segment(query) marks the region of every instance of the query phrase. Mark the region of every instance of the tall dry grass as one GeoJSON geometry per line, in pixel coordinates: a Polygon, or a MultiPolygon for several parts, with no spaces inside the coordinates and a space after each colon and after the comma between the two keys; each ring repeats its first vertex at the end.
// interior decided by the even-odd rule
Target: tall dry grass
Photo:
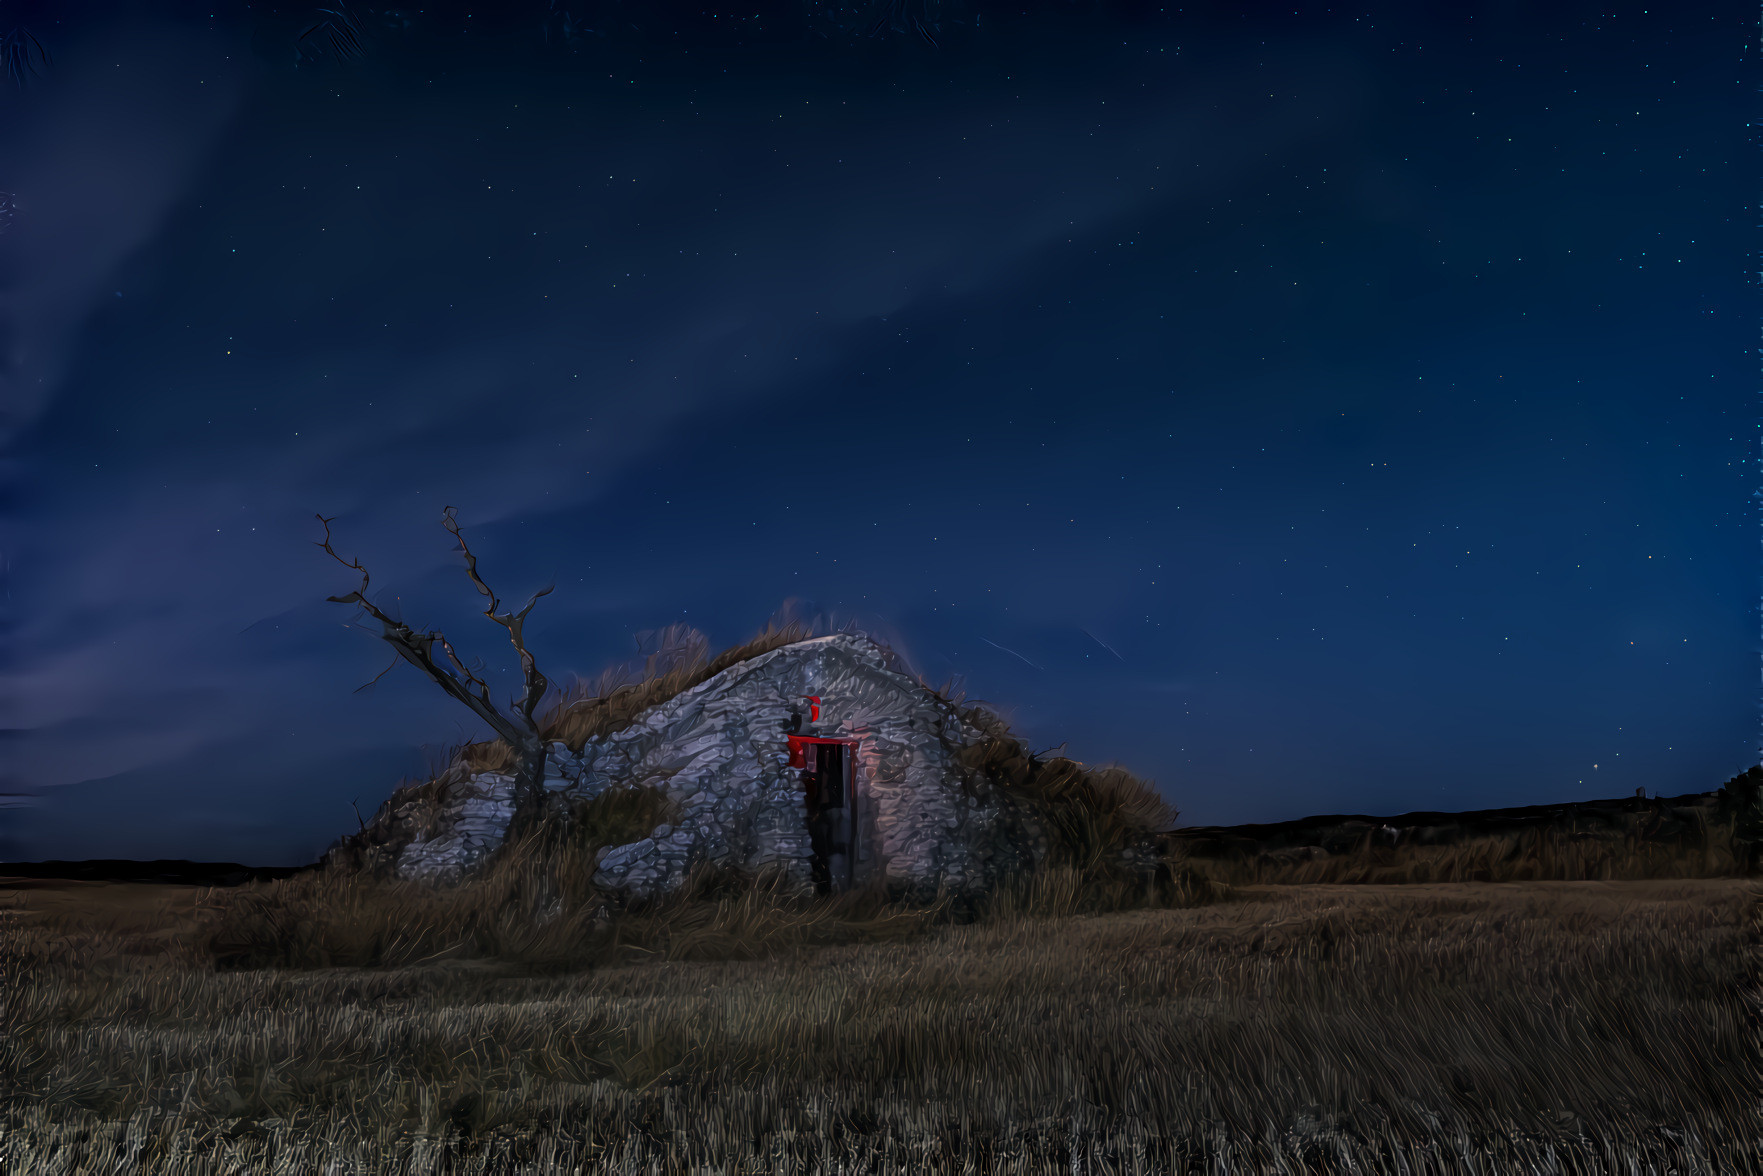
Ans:
{"type": "Polygon", "coordinates": [[[632,841],[675,817],[670,799],[660,789],[626,785],[574,804],[566,819],[542,821],[509,843],[478,873],[451,884],[409,881],[361,870],[325,869],[274,882],[206,892],[195,933],[221,969],[403,966],[441,960],[491,960],[552,968],[592,967],[633,956],[754,958],[791,946],[893,937],[950,916],[948,900],[908,906],[876,888],[818,900],[774,873],[751,876],[705,868],[695,871],[679,890],[657,899],[633,903],[618,893],[603,891],[591,882],[600,849],[632,841]]]}
{"type": "Polygon", "coordinates": [[[1091,766],[1058,754],[1033,752],[1016,736],[1000,713],[983,704],[969,704],[947,687],[934,691],[984,734],[984,738],[957,753],[957,767],[973,781],[987,783],[1006,804],[1022,809],[1035,830],[1046,837],[1044,867],[1075,870],[1092,887],[1108,891],[1132,884],[1132,880],[1158,864],[1154,835],[1172,826],[1178,815],[1150,783],[1119,766],[1091,766]]]}
{"type": "Polygon", "coordinates": [[[661,951],[570,973],[451,959],[404,967],[218,971],[200,965],[193,939],[151,955],[120,933],[11,913],[0,934],[0,1170],[23,1172],[489,1172],[1252,1173],[1756,1172],[1761,1162],[1759,980],[1763,893],[1754,882],[1725,881],[1259,889],[1204,907],[1081,918],[1000,917],[877,943],[787,946],[764,960],[695,962],[661,951]]]}

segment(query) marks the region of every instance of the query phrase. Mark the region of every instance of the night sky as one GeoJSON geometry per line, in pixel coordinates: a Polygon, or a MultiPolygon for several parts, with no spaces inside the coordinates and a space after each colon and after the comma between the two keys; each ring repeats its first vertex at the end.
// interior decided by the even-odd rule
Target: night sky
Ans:
{"type": "Polygon", "coordinates": [[[483,730],[407,665],[362,692],[390,651],[327,597],[356,584],[317,548],[319,511],[402,616],[444,630],[514,693],[517,668],[502,631],[482,618],[440,512],[454,505],[490,582],[515,603],[550,581],[529,636],[551,678],[591,677],[676,621],[733,645],[785,606],[886,637],[924,677],[1000,706],[1030,742],[1152,778],[1190,824],[1497,806],[1712,788],[1757,759],[1758,665],[1753,225],[1756,6],[1198,7],[902,5],[872,38],[865,15],[775,3],[740,12],[648,6],[361,9],[363,53],[336,52],[308,9],[263,10],[220,6],[8,6],[45,48],[0,95],[0,185],[15,209],[0,239],[5,603],[0,858],[175,857],[274,864],[308,861],[445,748],[483,730]]]}

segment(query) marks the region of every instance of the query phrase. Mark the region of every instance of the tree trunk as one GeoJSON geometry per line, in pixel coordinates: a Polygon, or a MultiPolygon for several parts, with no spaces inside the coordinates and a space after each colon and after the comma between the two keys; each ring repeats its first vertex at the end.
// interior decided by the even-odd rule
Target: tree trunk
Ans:
{"type": "Polygon", "coordinates": [[[460,658],[442,633],[418,631],[379,608],[367,595],[371,577],[359,560],[345,560],[331,545],[329,519],[318,515],[326,536],[318,545],[340,563],[361,574],[360,586],[351,594],[328,597],[331,602],[357,605],[381,624],[381,635],[402,659],[417,667],[452,697],[467,706],[509,746],[517,759],[513,792],[514,808],[505,844],[538,825],[549,808],[544,783],[548,748],[534,713],[550,686],[524,641],[524,623],[539,599],[554,590],[549,586],[537,592],[519,612],[500,612],[500,600],[478,573],[476,557],[465,542],[451,506],[443,510],[443,525],[458,541],[469,578],[488,603],[483,614],[506,630],[523,669],[524,691],[506,714],[492,698],[488,683],[460,658]],[[444,657],[436,657],[437,646],[444,657]]]}
{"type": "Polygon", "coordinates": [[[548,744],[535,735],[514,745],[517,761],[514,788],[515,809],[510,826],[510,840],[516,831],[524,832],[536,826],[542,819],[546,811],[547,792],[544,786],[548,744]]]}

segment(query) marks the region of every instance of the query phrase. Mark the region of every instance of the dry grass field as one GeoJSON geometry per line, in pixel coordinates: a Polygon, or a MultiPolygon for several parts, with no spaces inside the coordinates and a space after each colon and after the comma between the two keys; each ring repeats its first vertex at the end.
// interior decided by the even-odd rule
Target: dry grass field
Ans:
{"type": "Polygon", "coordinates": [[[595,960],[508,962],[457,951],[393,966],[215,966],[230,919],[309,909],[274,896],[287,882],[225,890],[42,882],[0,890],[0,1170],[9,1173],[548,1173],[1503,1173],[1514,1172],[1731,1173],[1763,1171],[1763,885],[1740,878],[1647,881],[1245,885],[1200,906],[1062,915],[1051,891],[956,922],[886,907],[823,909],[760,893],[705,896],[672,912],[688,933],[604,933],[595,960]]]}

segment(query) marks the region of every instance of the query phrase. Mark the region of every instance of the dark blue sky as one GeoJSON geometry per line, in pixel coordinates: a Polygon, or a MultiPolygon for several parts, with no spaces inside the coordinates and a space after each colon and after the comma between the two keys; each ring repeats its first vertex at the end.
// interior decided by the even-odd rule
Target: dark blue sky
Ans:
{"type": "Polygon", "coordinates": [[[392,17],[363,7],[364,58],[293,66],[304,12],[61,9],[16,10],[52,53],[40,76],[0,97],[0,185],[17,207],[0,244],[5,386],[6,764],[0,858],[170,856],[275,863],[309,860],[440,746],[480,732],[407,666],[360,694],[388,653],[325,596],[354,586],[314,545],[319,511],[404,612],[512,671],[501,632],[479,617],[439,513],[455,504],[492,583],[511,598],[554,580],[531,640],[550,676],[591,675],[631,652],[634,633],[685,620],[722,646],[745,638],[788,599],[887,636],[923,675],[1003,707],[1030,741],[1152,777],[1191,824],[1710,789],[1757,757],[1754,299],[1746,277],[1755,191],[1753,9],[1640,6],[1119,9],[944,6],[935,49],[910,34],[851,38],[783,6],[748,15],[606,7],[579,18],[601,30],[570,39],[541,3],[392,17]]]}

